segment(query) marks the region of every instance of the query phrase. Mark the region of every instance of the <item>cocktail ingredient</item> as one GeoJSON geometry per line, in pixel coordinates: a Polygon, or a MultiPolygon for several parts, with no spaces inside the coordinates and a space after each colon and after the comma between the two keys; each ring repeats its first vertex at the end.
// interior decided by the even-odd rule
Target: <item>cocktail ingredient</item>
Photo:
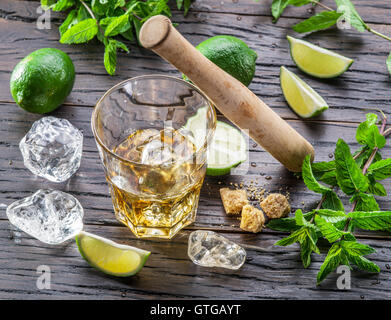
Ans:
{"type": "MultiPolygon", "coordinates": [[[[218,176],[228,174],[232,171],[231,170],[247,159],[247,153],[248,149],[246,141],[242,133],[236,128],[222,121],[217,121],[214,136],[208,146],[207,169],[206,174],[210,176],[218,176]]],[[[207,108],[200,108],[195,116],[189,118],[185,126],[186,129],[192,132],[198,132],[201,134],[194,136],[196,146],[200,148],[204,140],[205,132],[199,132],[201,131],[205,131],[205,123],[207,108]]]]}
{"type": "Polygon", "coordinates": [[[276,219],[280,218],[285,217],[290,213],[291,209],[290,205],[286,197],[286,196],[283,195],[279,193],[272,193],[267,196],[260,204],[261,207],[264,212],[268,217],[270,219],[276,219]]]}
{"type": "Polygon", "coordinates": [[[63,182],[70,178],[79,168],[82,154],[83,138],[83,134],[67,120],[50,116],[44,117],[34,123],[28,133],[21,140],[19,146],[24,160],[24,164],[32,173],[54,182],[63,182]]]}
{"type": "Polygon", "coordinates": [[[221,188],[220,193],[224,208],[226,213],[229,214],[240,214],[240,211],[241,213],[243,207],[248,204],[248,202],[246,190],[242,189],[234,190],[227,188],[221,188]]]}
{"type": "Polygon", "coordinates": [[[107,274],[122,277],[132,276],[139,272],[143,267],[151,252],[127,245],[122,245],[108,239],[89,233],[82,231],[76,237],[76,241],[80,252],[84,259],[93,267],[107,274]]]}
{"type": "Polygon", "coordinates": [[[141,236],[153,230],[150,236],[167,237],[171,238],[181,227],[194,221],[196,207],[205,172],[205,164],[197,164],[197,160],[195,155],[196,147],[186,135],[185,131],[168,128],[163,130],[151,129],[138,130],[134,132],[112,150],[124,159],[132,162],[132,170],[126,170],[126,163],[112,169],[114,178],[107,178],[112,188],[114,206],[118,219],[130,227],[136,235],[141,236]]]}
{"type": "Polygon", "coordinates": [[[364,256],[377,252],[372,247],[358,242],[353,233],[355,229],[391,231],[391,211],[381,211],[375,196],[386,196],[387,193],[383,185],[379,181],[391,177],[391,159],[382,159],[380,152],[386,145],[385,136],[389,135],[390,129],[386,129],[387,118],[382,118],[380,127],[378,127],[378,117],[374,114],[368,114],[366,120],[358,126],[356,136],[357,142],[362,146],[356,152],[352,153],[347,143],[340,138],[337,142],[334,155],[335,161],[312,163],[309,156],[304,160],[302,171],[303,180],[310,191],[323,195],[316,209],[304,214],[301,209],[296,210],[295,217],[284,218],[270,221],[267,226],[272,229],[292,232],[289,236],[278,241],[275,245],[287,246],[297,242],[300,243],[303,266],[308,267],[311,262],[311,252],[321,253],[317,246],[318,238],[325,238],[332,245],[318,273],[317,282],[321,282],[340,265],[356,265],[359,269],[371,272],[379,272],[380,268],[364,256]],[[345,210],[344,206],[336,192],[337,186],[349,197],[352,204],[350,210],[345,210]]]}
{"type": "Polygon", "coordinates": [[[348,58],[329,50],[324,49],[309,42],[288,36],[287,38],[290,45],[291,56],[296,65],[303,71],[315,77],[322,78],[331,78],[336,77],[347,71],[354,61],[354,60],[348,58]]]}
{"type": "Polygon", "coordinates": [[[256,208],[251,205],[245,205],[242,209],[240,228],[245,231],[256,233],[262,232],[261,231],[263,226],[265,222],[265,218],[263,212],[260,210],[256,208]]]}
{"type": "MultiPolygon", "coordinates": [[[[124,39],[134,42],[138,41],[138,35],[142,25],[148,18],[157,15],[161,14],[171,17],[171,12],[170,8],[167,4],[168,0],[152,0],[140,1],[136,0],[108,1],[79,1],[61,0],[53,1],[41,0],[42,7],[46,10],[51,9],[54,11],[67,11],[68,15],[59,28],[60,36],[61,34],[60,42],[67,44],[76,44],[85,43],[96,37],[105,47],[104,57],[103,61],[107,72],[111,75],[115,73],[117,62],[117,50],[121,49],[129,53],[129,50],[123,42],[119,41],[124,39]]],[[[190,8],[191,0],[177,0],[176,3],[179,10],[183,9],[185,16],[190,8]]]]}
{"type": "Polygon", "coordinates": [[[52,48],[42,48],[31,53],[18,63],[11,74],[10,85],[10,91],[16,103],[22,108],[30,112],[43,114],[53,111],[61,105],[72,90],[75,77],[75,72],[73,63],[67,54],[58,49],[52,48]]]}
{"type": "Polygon", "coordinates": [[[196,264],[205,267],[220,267],[235,270],[239,269],[244,263],[246,259],[246,252],[242,247],[222,236],[216,233],[211,231],[198,230],[193,232],[189,235],[188,246],[188,257],[196,264]]]}
{"type": "Polygon", "coordinates": [[[226,35],[220,35],[209,38],[198,45],[196,47],[202,54],[222,69],[241,82],[246,86],[250,84],[254,76],[256,64],[257,54],[254,50],[250,49],[246,43],[237,37],[226,35]]]}
{"type": "Polygon", "coordinates": [[[71,195],[64,192],[53,190],[46,190],[40,189],[31,196],[17,201],[8,206],[6,212],[8,219],[12,224],[33,237],[45,243],[52,244],[59,244],[76,236],[83,228],[83,218],[84,212],[82,207],[78,200],[71,195]]]}
{"type": "Polygon", "coordinates": [[[283,93],[285,98],[289,105],[296,114],[303,118],[309,118],[314,117],[320,114],[324,111],[328,109],[328,106],[324,99],[313,89],[306,83],[296,75],[284,67],[281,67],[280,76],[280,82],[283,93]]]}

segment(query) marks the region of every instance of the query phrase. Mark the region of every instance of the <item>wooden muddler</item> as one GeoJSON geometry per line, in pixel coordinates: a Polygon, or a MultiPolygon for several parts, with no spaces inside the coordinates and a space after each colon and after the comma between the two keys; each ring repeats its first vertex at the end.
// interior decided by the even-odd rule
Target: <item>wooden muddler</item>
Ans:
{"type": "Polygon", "coordinates": [[[139,36],[141,44],[146,48],[150,49],[172,64],[183,73],[199,88],[228,119],[242,129],[247,129],[251,138],[259,144],[290,171],[299,172],[306,155],[310,154],[313,160],[314,150],[311,144],[306,140],[243,84],[211,62],[183,37],[172,25],[170,20],[166,16],[158,15],[147,20],[142,27],[139,36]]]}

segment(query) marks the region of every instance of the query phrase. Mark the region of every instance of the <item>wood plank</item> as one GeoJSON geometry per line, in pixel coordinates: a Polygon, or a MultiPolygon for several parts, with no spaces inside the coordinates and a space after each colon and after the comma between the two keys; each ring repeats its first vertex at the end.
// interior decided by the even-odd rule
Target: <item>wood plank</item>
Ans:
{"type": "MultiPolygon", "coordinates": [[[[283,117],[289,119],[297,119],[297,117],[286,105],[279,86],[279,66],[284,65],[298,73],[324,97],[332,108],[317,119],[321,121],[362,121],[369,107],[381,107],[388,116],[390,102],[388,93],[390,84],[385,62],[389,52],[389,47],[386,41],[367,33],[360,34],[353,31],[338,32],[334,29],[308,36],[307,39],[328,48],[351,57],[356,60],[349,72],[334,80],[317,80],[304,75],[294,67],[288,51],[288,44],[285,39],[286,33],[293,34],[287,27],[300,20],[294,19],[282,19],[278,25],[271,24],[269,17],[242,15],[239,20],[237,15],[209,13],[205,15],[194,13],[185,18],[180,14],[174,15],[174,20],[180,22],[179,29],[194,45],[208,37],[218,34],[231,34],[242,39],[258,52],[256,75],[250,88],[283,117]]],[[[88,45],[67,46],[59,44],[57,26],[50,30],[39,30],[34,27],[34,23],[19,20],[11,21],[0,18],[0,45],[1,55],[7,58],[0,61],[0,101],[13,101],[8,90],[10,73],[18,61],[30,52],[41,47],[57,47],[68,53],[74,61],[77,72],[75,87],[67,101],[68,104],[92,106],[104,92],[116,83],[129,77],[153,73],[179,75],[172,67],[153,54],[143,49],[132,46],[131,54],[120,54],[119,60],[118,75],[113,77],[106,75],[102,61],[103,53],[102,46],[94,40],[88,45]]],[[[24,14],[31,20],[34,15],[34,3],[27,2],[24,14]]],[[[391,25],[381,25],[380,30],[391,35],[391,25]]],[[[0,9],[8,5],[11,0],[1,1],[0,9]]]]}
{"type": "MultiPolygon", "coordinates": [[[[261,1],[245,0],[223,1],[197,0],[192,4],[191,11],[194,12],[208,12],[228,13],[244,15],[252,15],[271,16],[270,9],[272,1],[261,1]]],[[[383,0],[362,1],[354,0],[352,2],[363,19],[368,23],[373,23],[377,24],[381,23],[388,24],[390,23],[389,16],[391,9],[391,3],[383,0]]],[[[301,7],[289,6],[283,13],[282,17],[307,18],[313,14],[313,8],[311,4],[301,7]]],[[[335,2],[332,0],[321,0],[322,3],[336,10],[335,2]]],[[[319,12],[324,10],[319,6],[317,6],[315,12],[319,12]]]]}
{"type": "Polygon", "coordinates": [[[376,254],[371,255],[370,259],[380,266],[381,273],[372,275],[356,271],[352,272],[351,290],[339,291],[336,286],[337,273],[333,273],[320,286],[316,287],[316,274],[325,255],[313,255],[313,262],[307,270],[302,268],[297,245],[283,248],[273,246],[278,237],[268,234],[251,235],[247,234],[224,234],[227,238],[246,246],[248,260],[241,269],[237,271],[215,268],[210,269],[194,265],[187,256],[187,242],[189,231],[184,231],[172,241],[152,240],[139,240],[134,238],[125,227],[101,226],[86,225],[86,230],[114,240],[118,242],[143,248],[153,252],[142,271],[134,277],[121,279],[105,275],[88,266],[80,256],[73,241],[59,246],[47,246],[20,233],[9,230],[8,222],[0,220],[0,245],[3,249],[0,258],[0,299],[189,299],[337,299],[388,299],[391,294],[391,287],[389,257],[391,253],[391,242],[382,242],[371,240],[362,241],[378,250],[376,254]],[[49,266],[51,273],[51,289],[37,290],[36,283],[38,275],[36,271],[39,265],[49,266]]]}
{"type": "MultiPolygon", "coordinates": [[[[194,0],[191,6],[190,13],[226,13],[244,15],[254,15],[271,17],[270,9],[272,0],[263,1],[245,0],[219,1],[203,0],[194,0]]],[[[391,3],[384,0],[372,0],[369,2],[365,1],[353,0],[354,5],[363,18],[367,23],[382,24],[390,24],[389,16],[391,8],[391,3]]],[[[22,1],[18,0],[7,0],[6,6],[0,9],[0,17],[6,17],[10,19],[25,16],[24,11],[32,13],[29,6],[21,5],[24,2],[38,2],[39,0],[22,1]]],[[[301,18],[309,18],[313,13],[312,4],[300,7],[289,6],[284,12],[282,17],[301,18]]],[[[336,8],[334,0],[322,0],[322,3],[334,9],[336,8]]],[[[175,0],[169,2],[172,11],[176,12],[175,0]]],[[[319,12],[323,10],[320,6],[317,6],[315,12],[319,12]]]]}

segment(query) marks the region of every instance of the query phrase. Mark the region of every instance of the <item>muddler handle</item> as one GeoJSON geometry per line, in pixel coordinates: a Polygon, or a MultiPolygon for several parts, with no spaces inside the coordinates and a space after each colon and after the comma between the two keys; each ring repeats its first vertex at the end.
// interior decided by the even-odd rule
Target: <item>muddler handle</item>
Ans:
{"type": "Polygon", "coordinates": [[[145,48],[150,49],[172,64],[183,73],[199,88],[228,119],[242,129],[247,129],[251,138],[258,143],[289,170],[295,172],[300,172],[304,158],[309,154],[314,158],[314,150],[311,144],[306,140],[252,92],[239,81],[221,69],[209,60],[184,38],[172,25],[171,21],[166,16],[158,15],[152,17],[143,24],[139,37],[141,43],[145,48]]]}

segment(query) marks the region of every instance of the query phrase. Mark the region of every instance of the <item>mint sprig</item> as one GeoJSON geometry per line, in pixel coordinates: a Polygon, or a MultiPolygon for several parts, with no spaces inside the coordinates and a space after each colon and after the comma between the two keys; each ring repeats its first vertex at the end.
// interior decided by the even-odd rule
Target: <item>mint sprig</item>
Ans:
{"type": "Polygon", "coordinates": [[[271,220],[267,226],[272,229],[292,233],[279,241],[275,245],[286,246],[296,243],[300,243],[302,264],[306,268],[310,265],[312,252],[320,254],[317,243],[322,237],[332,244],[317,275],[317,284],[321,283],[324,279],[340,265],[347,265],[350,269],[353,264],[360,269],[369,272],[380,272],[379,267],[364,256],[375,253],[374,249],[367,245],[358,242],[353,233],[354,229],[358,228],[370,231],[391,231],[391,211],[381,211],[375,195],[382,196],[387,194],[383,185],[378,182],[391,176],[391,159],[382,159],[380,153],[385,144],[385,137],[391,133],[391,129],[385,130],[387,120],[384,115],[378,127],[378,118],[376,114],[371,113],[366,115],[366,120],[358,126],[356,134],[357,141],[363,146],[353,154],[346,142],[342,138],[338,140],[335,150],[335,160],[327,162],[311,163],[309,155],[305,158],[302,168],[302,174],[303,180],[309,190],[323,195],[317,207],[308,213],[303,213],[300,208],[295,212],[295,216],[276,220],[271,220]],[[350,197],[351,209],[347,212],[336,192],[337,187],[350,197]]]}
{"type": "MultiPolygon", "coordinates": [[[[134,43],[138,36],[142,25],[146,20],[155,15],[165,15],[171,18],[171,10],[168,4],[168,0],[100,0],[41,0],[41,5],[45,10],[62,11],[68,11],[67,16],[59,28],[60,36],[60,42],[66,44],[78,44],[85,43],[95,38],[102,42],[105,47],[103,60],[106,71],[111,75],[115,74],[117,63],[117,53],[119,49],[129,53],[129,47],[121,41],[127,40],[134,43]]],[[[184,11],[185,16],[188,13],[192,0],[177,0],[177,8],[184,11]]]]}

